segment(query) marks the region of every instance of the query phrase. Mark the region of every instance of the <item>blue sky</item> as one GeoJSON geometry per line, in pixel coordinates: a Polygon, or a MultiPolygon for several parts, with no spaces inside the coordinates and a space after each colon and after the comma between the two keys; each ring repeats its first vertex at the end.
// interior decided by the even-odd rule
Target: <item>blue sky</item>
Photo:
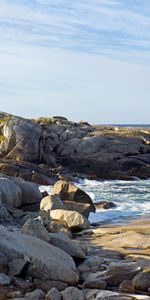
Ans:
{"type": "Polygon", "coordinates": [[[27,117],[61,115],[77,121],[84,119],[94,123],[150,123],[149,113],[150,109],[150,0],[0,0],[0,110],[27,117]]]}

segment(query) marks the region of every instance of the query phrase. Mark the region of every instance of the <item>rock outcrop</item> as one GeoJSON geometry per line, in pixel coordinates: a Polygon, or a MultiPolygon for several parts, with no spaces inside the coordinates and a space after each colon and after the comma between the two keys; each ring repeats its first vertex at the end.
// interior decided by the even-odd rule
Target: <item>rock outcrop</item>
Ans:
{"type": "Polygon", "coordinates": [[[37,205],[37,207],[40,207],[40,202],[42,198],[42,195],[39,190],[37,184],[36,184],[32,182],[28,182],[22,179],[23,178],[18,178],[4,175],[6,174],[0,174],[0,197],[1,203],[9,207],[20,208],[28,207],[29,211],[30,210],[30,206],[35,205],[37,205]]]}
{"type": "Polygon", "coordinates": [[[54,177],[60,172],[64,174],[67,172],[80,175],[85,174],[91,178],[106,179],[133,179],[134,177],[145,178],[150,178],[150,129],[133,129],[117,127],[103,126],[91,126],[85,122],[77,123],[68,121],[66,118],[61,117],[45,118],[41,118],[33,120],[26,119],[5,113],[0,113],[0,171],[9,175],[18,176],[40,183],[50,184],[50,178],[54,177]]]}
{"type": "Polygon", "coordinates": [[[13,232],[8,229],[4,227],[0,226],[0,248],[3,254],[8,257],[9,261],[20,258],[20,259],[25,257],[28,258],[29,264],[27,273],[34,278],[56,280],[72,284],[76,284],[78,281],[78,276],[75,265],[71,257],[66,253],[60,249],[51,245],[44,241],[33,236],[26,235],[16,231],[13,232]]]}
{"type": "Polygon", "coordinates": [[[73,184],[64,180],[59,180],[54,184],[53,191],[53,195],[55,196],[59,196],[65,205],[66,209],[71,210],[77,211],[82,214],[86,217],[88,217],[90,212],[95,212],[95,207],[89,195],[79,188],[73,184]]]}
{"type": "Polygon", "coordinates": [[[50,217],[55,220],[65,221],[70,229],[73,231],[80,231],[84,229],[88,229],[90,227],[90,223],[89,223],[88,219],[87,219],[82,215],[76,211],[72,211],[59,209],[54,210],[50,211],[50,217]]]}

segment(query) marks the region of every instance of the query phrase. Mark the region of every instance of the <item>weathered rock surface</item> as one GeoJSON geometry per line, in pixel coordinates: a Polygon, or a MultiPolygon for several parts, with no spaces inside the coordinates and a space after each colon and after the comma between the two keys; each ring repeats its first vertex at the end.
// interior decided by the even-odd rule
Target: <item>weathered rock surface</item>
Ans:
{"type": "Polygon", "coordinates": [[[98,256],[91,255],[80,264],[79,264],[78,268],[77,268],[80,273],[89,272],[99,270],[99,266],[100,267],[103,262],[104,264],[104,259],[101,258],[101,257],[97,255],[98,256]]]}
{"type": "MultiPolygon", "coordinates": [[[[37,204],[39,205],[42,198],[42,195],[39,190],[37,184],[23,180],[22,178],[18,178],[5,175],[0,173],[0,202],[10,209],[10,207],[18,208],[27,206],[30,211],[30,206],[37,204]]],[[[5,214],[3,208],[3,214],[1,217],[7,219],[7,214],[5,209],[5,214]]]]}
{"type": "Polygon", "coordinates": [[[46,300],[62,300],[62,296],[60,292],[55,288],[53,288],[47,293],[46,298],[46,300]]]}
{"type": "Polygon", "coordinates": [[[21,230],[21,232],[25,234],[34,236],[47,242],[51,241],[50,240],[50,237],[48,232],[43,225],[41,221],[42,220],[36,219],[30,219],[26,221],[21,230]]]}
{"type": "Polygon", "coordinates": [[[9,266],[9,274],[12,276],[16,276],[20,275],[24,272],[26,275],[26,270],[25,270],[28,266],[29,265],[29,261],[26,259],[12,259],[14,260],[10,261],[9,266]]]}
{"type": "Polygon", "coordinates": [[[106,209],[115,208],[116,206],[113,202],[105,201],[98,201],[100,202],[96,203],[95,204],[96,209],[106,209]]]}
{"type": "Polygon", "coordinates": [[[21,189],[22,195],[22,205],[27,204],[31,204],[40,203],[42,196],[36,184],[35,184],[31,182],[24,181],[24,180],[20,178],[16,178],[12,177],[11,179],[14,181],[17,186],[21,189]]]}
{"type": "Polygon", "coordinates": [[[50,216],[53,220],[54,219],[62,221],[65,221],[70,229],[74,231],[79,231],[83,229],[86,229],[90,227],[90,224],[88,220],[82,215],[76,211],[72,211],[64,210],[56,209],[58,210],[54,210],[50,211],[50,216]]]}
{"type": "Polygon", "coordinates": [[[71,122],[65,119],[59,118],[41,118],[34,120],[27,119],[0,112],[0,156],[1,160],[0,167],[0,171],[9,175],[18,176],[37,182],[49,182],[49,177],[56,175],[57,171],[51,170],[61,167],[63,171],[75,172],[88,175],[94,178],[126,179],[135,177],[146,178],[150,178],[150,129],[136,129],[106,126],[90,126],[87,122],[79,123],[71,122]],[[49,166],[44,169],[41,165],[49,166]]]}
{"type": "Polygon", "coordinates": [[[57,290],[61,291],[66,289],[67,288],[67,284],[63,282],[54,280],[42,280],[36,279],[35,278],[34,283],[35,288],[41,289],[46,293],[53,288],[57,288],[57,290]]]}
{"type": "Polygon", "coordinates": [[[57,233],[50,233],[50,244],[57,247],[61,249],[67,253],[71,256],[73,257],[80,258],[84,259],[86,256],[82,249],[81,248],[77,243],[66,236],[62,233],[61,232],[57,233]]]}
{"type": "Polygon", "coordinates": [[[128,280],[126,279],[132,280],[135,276],[137,274],[141,271],[141,268],[135,263],[125,263],[127,264],[122,264],[115,266],[110,266],[106,271],[88,274],[89,275],[83,275],[86,281],[95,281],[102,280],[106,282],[108,287],[117,286],[122,283],[123,280],[128,280]]]}
{"type": "Polygon", "coordinates": [[[67,289],[62,292],[63,298],[63,300],[85,300],[85,297],[83,292],[77,288],[75,287],[68,287],[67,289]]]}
{"type": "Polygon", "coordinates": [[[0,222],[11,221],[11,217],[9,212],[7,208],[1,203],[1,200],[0,202],[0,222]]]}
{"type": "Polygon", "coordinates": [[[57,209],[65,209],[65,206],[58,196],[51,195],[51,196],[49,195],[45,197],[41,200],[40,207],[40,209],[43,210],[47,211],[57,209]]]}
{"type": "Polygon", "coordinates": [[[3,286],[7,285],[5,286],[9,285],[11,285],[9,284],[13,281],[12,280],[9,276],[4,273],[0,273],[0,285],[5,285],[3,286]]]}
{"type": "Polygon", "coordinates": [[[84,282],[83,287],[86,288],[95,289],[99,289],[104,290],[106,288],[107,284],[105,281],[99,280],[96,280],[92,281],[88,281],[84,282]]]}
{"type": "Polygon", "coordinates": [[[15,207],[20,207],[22,203],[22,193],[20,188],[11,180],[7,178],[4,178],[0,177],[0,183],[1,199],[2,203],[15,207]]]}
{"type": "Polygon", "coordinates": [[[64,180],[60,180],[56,182],[53,188],[53,195],[58,195],[65,205],[68,210],[72,210],[77,211],[82,214],[86,217],[88,217],[90,212],[95,212],[95,207],[89,195],[79,188],[73,184],[64,180]]]}
{"type": "Polygon", "coordinates": [[[72,235],[71,231],[68,226],[66,222],[65,221],[55,220],[49,220],[49,221],[46,228],[47,228],[48,232],[53,233],[61,232],[68,236],[70,239],[72,236],[72,235]]]}
{"type": "Polygon", "coordinates": [[[147,291],[148,289],[149,287],[150,289],[150,269],[146,270],[142,272],[141,272],[134,277],[132,283],[133,281],[133,284],[135,288],[135,289],[143,291],[147,291]]]}
{"type": "Polygon", "coordinates": [[[75,265],[71,257],[62,250],[47,243],[33,236],[26,235],[21,233],[17,231],[16,232],[12,232],[5,228],[1,226],[0,229],[0,248],[3,253],[8,257],[10,261],[17,258],[22,258],[26,257],[30,262],[28,273],[30,275],[34,278],[41,278],[45,279],[62,281],[67,283],[74,284],[78,282],[78,276],[75,265]]]}
{"type": "Polygon", "coordinates": [[[45,299],[45,294],[42,290],[38,289],[36,289],[32,292],[28,293],[25,295],[25,299],[35,300],[36,298],[37,300],[40,299],[38,300],[45,299]]]}
{"type": "Polygon", "coordinates": [[[134,286],[131,280],[124,280],[119,286],[119,291],[121,292],[130,293],[134,293],[135,289],[134,290],[134,286]]]}

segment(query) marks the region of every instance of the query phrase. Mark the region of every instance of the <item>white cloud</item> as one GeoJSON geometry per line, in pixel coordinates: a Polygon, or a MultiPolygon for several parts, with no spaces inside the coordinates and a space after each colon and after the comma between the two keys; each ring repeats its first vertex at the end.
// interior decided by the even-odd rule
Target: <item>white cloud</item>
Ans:
{"type": "Polygon", "coordinates": [[[92,2],[88,0],[65,1],[61,0],[51,1],[17,1],[1,0],[0,14],[1,26],[0,34],[1,38],[1,41],[9,39],[27,43],[34,43],[50,47],[68,48],[82,50],[89,52],[99,52],[103,49],[112,48],[116,48],[122,52],[122,47],[130,48],[131,53],[133,47],[142,51],[142,47],[149,49],[150,18],[145,14],[137,12],[132,6],[123,5],[125,1],[107,0],[93,0],[92,2]]]}
{"type": "Polygon", "coordinates": [[[148,122],[149,116],[149,98],[150,90],[149,83],[150,73],[149,69],[150,61],[150,39],[149,35],[150,29],[149,14],[145,9],[147,2],[143,0],[143,6],[141,12],[138,6],[132,5],[133,1],[127,0],[37,0],[1,0],[0,9],[0,110],[9,111],[14,113],[29,116],[44,114],[63,114],[77,120],[84,118],[92,122],[136,122],[148,122]]]}

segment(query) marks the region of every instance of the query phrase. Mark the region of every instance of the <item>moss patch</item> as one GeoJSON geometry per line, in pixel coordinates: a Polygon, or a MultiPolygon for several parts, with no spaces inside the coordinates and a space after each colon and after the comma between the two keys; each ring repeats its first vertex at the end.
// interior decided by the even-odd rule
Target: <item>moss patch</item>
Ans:
{"type": "Polygon", "coordinates": [[[0,134],[0,143],[2,143],[6,138],[4,135],[0,134]]]}
{"type": "MultiPolygon", "coordinates": [[[[10,120],[10,116],[8,116],[0,118],[0,125],[10,120]]],[[[1,136],[1,135],[0,134],[0,136],[1,136]]]]}
{"type": "Polygon", "coordinates": [[[52,124],[53,123],[53,119],[48,117],[39,117],[41,118],[33,119],[33,120],[38,123],[41,124],[41,123],[52,124]]]}

